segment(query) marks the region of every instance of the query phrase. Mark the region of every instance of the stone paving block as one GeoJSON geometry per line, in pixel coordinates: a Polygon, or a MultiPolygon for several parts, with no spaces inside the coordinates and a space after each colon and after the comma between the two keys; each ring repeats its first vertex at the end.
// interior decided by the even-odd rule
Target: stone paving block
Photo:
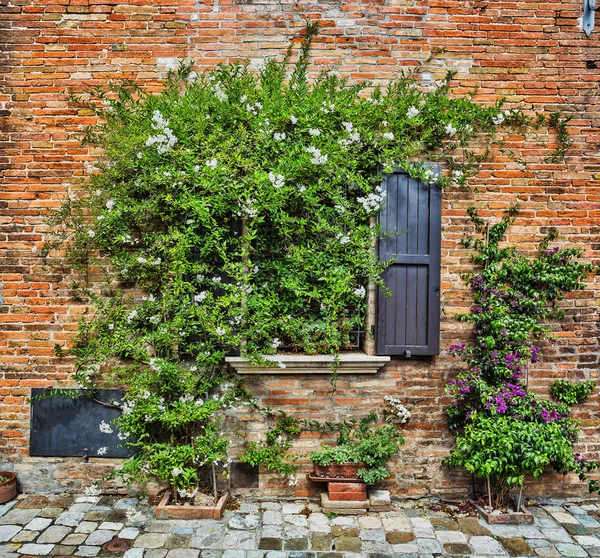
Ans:
{"type": "Polygon", "coordinates": [[[52,519],[36,517],[31,521],[24,527],[26,530],[33,531],[40,531],[45,529],[52,523],[52,519]]]}
{"type": "Polygon", "coordinates": [[[585,504],[587,505],[582,505],[581,508],[587,512],[596,510],[599,508],[594,504],[585,504]]]}
{"type": "Polygon", "coordinates": [[[123,558],[143,558],[144,550],[145,549],[137,548],[133,548],[126,551],[123,558]]]}
{"type": "Polygon", "coordinates": [[[578,522],[576,518],[570,514],[563,511],[558,512],[551,512],[550,514],[557,522],[565,524],[569,523],[573,524],[577,524],[578,522]]]}
{"type": "Polygon", "coordinates": [[[248,550],[254,549],[256,544],[256,537],[254,532],[246,531],[232,531],[226,533],[223,542],[223,548],[227,549],[248,550]]]}
{"type": "Polygon", "coordinates": [[[435,531],[458,531],[458,524],[455,520],[445,517],[430,517],[430,520],[435,531]]]}
{"type": "Polygon", "coordinates": [[[417,544],[398,544],[392,546],[393,551],[395,552],[397,556],[402,554],[409,555],[416,555],[419,550],[417,544]]]}
{"type": "Polygon", "coordinates": [[[126,510],[131,508],[135,508],[138,502],[139,501],[135,498],[123,498],[119,500],[114,504],[113,508],[119,510],[126,510]]]}
{"type": "Polygon", "coordinates": [[[283,528],[278,525],[264,525],[261,530],[261,534],[263,537],[276,538],[283,538],[283,528]]]}
{"type": "Polygon", "coordinates": [[[479,554],[489,556],[506,556],[507,553],[499,542],[488,536],[472,536],[469,542],[476,554],[479,554]]]}
{"type": "Polygon", "coordinates": [[[168,535],[164,533],[144,533],[137,538],[134,543],[134,547],[139,548],[148,548],[150,549],[163,547],[168,537],[168,535]]]}
{"type": "Polygon", "coordinates": [[[454,555],[469,555],[471,552],[470,548],[467,544],[459,543],[448,543],[442,545],[444,550],[447,554],[454,555]]]}
{"type": "Polygon", "coordinates": [[[90,510],[91,507],[92,509],[93,504],[91,503],[78,503],[71,505],[68,509],[68,511],[73,512],[86,512],[90,510]]]}
{"type": "Polygon", "coordinates": [[[582,548],[574,544],[564,543],[560,543],[556,545],[556,549],[559,551],[562,556],[572,558],[588,558],[588,553],[582,548]]]}
{"type": "Polygon", "coordinates": [[[98,529],[109,530],[119,531],[124,527],[124,523],[111,522],[104,522],[99,525],[98,529]]]}
{"type": "Polygon", "coordinates": [[[331,536],[326,533],[314,532],[311,536],[311,548],[316,551],[330,551],[332,548],[333,541],[331,536]]]}
{"type": "Polygon", "coordinates": [[[360,529],[359,536],[362,541],[377,541],[382,542],[386,540],[385,532],[381,529],[360,529]]]}
{"type": "Polygon", "coordinates": [[[484,536],[491,535],[491,532],[486,525],[485,525],[476,518],[472,517],[468,517],[466,518],[459,518],[458,521],[459,528],[465,535],[470,536],[484,536]]]}
{"type": "Polygon", "coordinates": [[[87,521],[83,521],[79,523],[75,529],[75,533],[91,533],[95,530],[96,530],[98,526],[98,522],[87,521]]]}
{"type": "Polygon", "coordinates": [[[410,531],[411,527],[408,519],[404,514],[399,515],[387,516],[381,519],[383,528],[387,531],[410,531]]]}
{"type": "Polygon", "coordinates": [[[243,513],[258,514],[260,509],[259,505],[255,503],[247,502],[243,502],[240,504],[240,508],[238,511],[239,513],[243,513]]]}
{"type": "Polygon", "coordinates": [[[545,538],[551,541],[565,543],[572,543],[573,540],[566,530],[560,528],[555,529],[541,529],[542,532],[545,538]]]}
{"type": "Polygon", "coordinates": [[[591,531],[580,523],[575,524],[563,524],[564,527],[570,535],[577,535],[581,536],[590,535],[593,533],[591,531]]]}
{"type": "Polygon", "coordinates": [[[553,547],[549,547],[551,548],[543,548],[535,549],[535,551],[536,555],[541,557],[544,558],[561,558],[561,553],[553,547]]]}
{"type": "Polygon", "coordinates": [[[100,496],[78,496],[74,498],[74,503],[89,503],[93,505],[97,504],[100,500],[100,496]]]}
{"type": "Polygon", "coordinates": [[[415,535],[411,532],[399,531],[390,531],[386,533],[386,538],[387,542],[393,545],[401,544],[405,544],[415,539],[415,535]]]}
{"type": "Polygon", "coordinates": [[[281,504],[277,502],[262,502],[260,507],[264,510],[268,510],[275,511],[281,510],[281,504]]]}
{"type": "Polygon", "coordinates": [[[357,527],[358,525],[358,519],[354,517],[336,517],[331,520],[331,524],[333,525],[340,526],[348,526],[357,527]]]}
{"type": "Polygon", "coordinates": [[[334,547],[336,551],[345,552],[360,552],[362,544],[361,539],[357,537],[346,537],[342,536],[335,539],[334,543],[334,547]]]}
{"type": "Polygon", "coordinates": [[[115,536],[116,532],[111,530],[96,530],[89,535],[85,542],[86,545],[97,546],[101,546],[112,539],[115,536]]]}
{"type": "Polygon", "coordinates": [[[281,550],[283,547],[283,540],[278,537],[266,537],[262,536],[259,541],[258,548],[264,550],[281,550]]]}
{"type": "Polygon", "coordinates": [[[164,544],[164,548],[168,549],[185,548],[189,547],[193,535],[170,534],[164,544]]]}
{"type": "Polygon", "coordinates": [[[364,517],[360,517],[358,521],[359,521],[359,527],[362,529],[380,529],[383,527],[380,518],[376,516],[366,516],[364,517]]]}
{"type": "Polygon", "coordinates": [[[283,522],[283,518],[282,514],[278,511],[268,510],[263,513],[263,524],[273,524],[278,525],[283,522]]]}
{"type": "Polygon", "coordinates": [[[223,554],[223,552],[219,550],[206,550],[202,551],[201,556],[203,558],[221,558],[223,554]]]}
{"type": "Polygon", "coordinates": [[[56,519],[55,524],[59,525],[63,525],[73,527],[77,526],[84,518],[84,512],[74,512],[68,511],[60,514],[56,519]]]}
{"type": "Polygon", "coordinates": [[[452,543],[467,543],[467,537],[463,533],[456,531],[436,531],[435,533],[438,539],[441,544],[452,543]]]}
{"type": "Polygon", "coordinates": [[[574,515],[587,515],[587,511],[581,507],[576,505],[572,505],[574,506],[565,506],[565,510],[569,513],[573,514],[574,515]]]}
{"type": "Polygon", "coordinates": [[[5,503],[1,505],[0,506],[0,517],[1,517],[7,513],[11,508],[17,504],[17,500],[12,500],[10,501],[5,503]]]}
{"type": "Polygon", "coordinates": [[[75,556],[89,557],[93,557],[97,556],[101,549],[101,547],[97,546],[80,546],[75,553],[75,556]]]}
{"type": "Polygon", "coordinates": [[[288,557],[286,552],[274,551],[269,551],[265,556],[265,558],[284,558],[288,557]]]}
{"type": "Polygon", "coordinates": [[[53,525],[45,530],[38,538],[38,542],[43,544],[48,543],[58,543],[62,541],[72,530],[70,527],[57,525],[53,525]]]}
{"type": "MultiPolygon", "coordinates": [[[[60,543],[64,545],[69,545],[78,546],[84,543],[88,536],[87,534],[81,533],[79,534],[75,534],[67,535],[60,543]]],[[[37,542],[40,542],[39,538],[37,542]]]]}
{"type": "Polygon", "coordinates": [[[578,521],[584,526],[587,528],[600,528],[600,523],[594,518],[588,515],[583,515],[581,516],[577,516],[578,521]]]}
{"type": "MultiPolygon", "coordinates": [[[[130,527],[122,529],[119,533],[119,538],[131,540],[135,539],[139,535],[140,531],[138,528],[130,527]]],[[[188,534],[193,535],[193,529],[189,529],[189,533],[185,533],[188,534]]]]}
{"type": "Polygon", "coordinates": [[[10,540],[12,542],[17,543],[21,543],[32,542],[36,539],[39,534],[39,531],[31,531],[23,530],[10,540]]]}
{"type": "Polygon", "coordinates": [[[435,539],[423,538],[416,538],[416,544],[420,554],[429,554],[438,555],[443,553],[443,549],[439,542],[435,539]]]}
{"type": "Polygon", "coordinates": [[[180,548],[178,549],[173,549],[168,552],[167,558],[198,558],[200,554],[200,551],[196,549],[184,549],[180,548]]]}
{"type": "Polygon", "coordinates": [[[0,525],[0,542],[6,542],[10,540],[22,530],[22,527],[17,525],[0,525]]]}
{"type": "Polygon", "coordinates": [[[303,515],[286,515],[284,514],[283,518],[285,523],[291,524],[300,527],[308,527],[308,522],[307,517],[303,515]]]}
{"type": "Polygon", "coordinates": [[[63,508],[53,507],[47,507],[43,509],[39,512],[39,517],[55,519],[59,515],[65,510],[63,508]]]}
{"type": "Polygon", "coordinates": [[[55,556],[73,556],[77,545],[58,545],[53,548],[52,555],[55,556]]]}
{"type": "Polygon", "coordinates": [[[36,556],[49,556],[55,546],[52,544],[35,544],[29,543],[21,546],[18,550],[19,554],[31,555],[36,556]]]}
{"type": "Polygon", "coordinates": [[[144,554],[144,558],[165,558],[168,552],[168,550],[160,548],[156,548],[158,549],[154,549],[146,550],[144,554]]]}
{"type": "Polygon", "coordinates": [[[282,506],[282,511],[284,515],[295,514],[299,514],[304,508],[304,504],[286,503],[285,502],[282,506]]]}
{"type": "Polygon", "coordinates": [[[309,541],[308,537],[301,537],[299,538],[289,538],[284,540],[284,550],[289,551],[296,551],[307,550],[309,541]]]}
{"type": "Polygon", "coordinates": [[[594,536],[576,536],[578,535],[574,536],[574,537],[577,543],[582,546],[600,546],[600,539],[599,539],[594,536]]]}
{"type": "Polygon", "coordinates": [[[84,517],[85,520],[99,522],[104,521],[108,513],[107,511],[93,510],[88,512],[87,512],[85,516],[84,517]]]}
{"type": "Polygon", "coordinates": [[[517,537],[510,538],[499,538],[502,545],[506,550],[510,556],[529,556],[534,555],[534,551],[526,541],[521,538],[517,537]]]}
{"type": "Polygon", "coordinates": [[[41,511],[41,509],[29,509],[13,508],[7,512],[4,516],[0,517],[0,525],[26,525],[36,517],[41,511]]]}
{"type": "Polygon", "coordinates": [[[544,539],[530,539],[526,542],[533,548],[543,548],[547,547],[554,546],[553,544],[548,541],[544,539]]]}
{"type": "Polygon", "coordinates": [[[308,528],[304,527],[300,527],[292,525],[285,525],[284,528],[285,538],[301,538],[309,536],[309,532],[308,528]]]}

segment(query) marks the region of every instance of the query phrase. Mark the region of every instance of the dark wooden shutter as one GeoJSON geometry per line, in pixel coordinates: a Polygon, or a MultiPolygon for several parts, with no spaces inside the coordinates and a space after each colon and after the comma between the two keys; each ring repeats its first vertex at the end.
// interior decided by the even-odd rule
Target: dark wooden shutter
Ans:
{"type": "MultiPolygon", "coordinates": [[[[380,213],[379,218],[383,233],[397,231],[400,235],[386,236],[380,239],[378,248],[379,258],[386,261],[393,260],[393,264],[384,272],[383,280],[392,293],[391,298],[380,291],[378,298],[377,324],[375,330],[376,353],[380,355],[438,355],[439,351],[441,226],[441,190],[439,186],[420,182],[403,171],[384,176],[383,186],[386,196],[385,204],[380,213]]],[[[434,166],[433,171],[440,172],[439,166],[434,166]]]]}

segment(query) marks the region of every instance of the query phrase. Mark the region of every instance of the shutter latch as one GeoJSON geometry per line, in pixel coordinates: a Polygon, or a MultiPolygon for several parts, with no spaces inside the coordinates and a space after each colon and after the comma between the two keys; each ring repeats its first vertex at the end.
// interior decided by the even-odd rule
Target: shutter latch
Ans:
{"type": "Polygon", "coordinates": [[[411,351],[409,350],[405,350],[404,353],[404,355],[406,359],[410,359],[412,355],[411,351]]]}

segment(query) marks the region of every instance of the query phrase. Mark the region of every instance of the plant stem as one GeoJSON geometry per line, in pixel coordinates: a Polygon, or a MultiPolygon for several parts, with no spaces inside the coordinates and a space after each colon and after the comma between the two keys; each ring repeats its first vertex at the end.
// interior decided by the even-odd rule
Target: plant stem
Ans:
{"type": "Polygon", "coordinates": [[[488,497],[490,510],[493,510],[492,502],[491,487],[490,478],[488,475],[487,479],[488,495],[488,497]]]}
{"type": "Polygon", "coordinates": [[[216,502],[217,498],[217,488],[216,475],[214,463],[211,468],[212,468],[212,474],[213,490],[213,494],[216,502]]]}
{"type": "Polygon", "coordinates": [[[521,502],[523,487],[523,485],[521,484],[517,501],[517,504],[516,511],[519,512],[521,507],[521,502]]]}

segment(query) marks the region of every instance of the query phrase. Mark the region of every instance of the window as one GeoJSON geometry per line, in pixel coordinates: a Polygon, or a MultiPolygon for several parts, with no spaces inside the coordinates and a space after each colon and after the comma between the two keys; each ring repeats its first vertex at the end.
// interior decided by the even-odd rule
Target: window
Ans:
{"type": "MultiPolygon", "coordinates": [[[[383,236],[386,232],[399,231],[400,235],[391,234],[379,240],[378,251],[379,257],[384,260],[394,260],[383,276],[385,284],[393,294],[390,298],[380,291],[377,298],[377,315],[375,327],[375,347],[377,355],[439,355],[441,226],[441,188],[435,184],[428,184],[411,177],[404,171],[386,175],[383,185],[387,198],[379,217],[383,236]]],[[[437,166],[432,169],[438,174],[441,168],[437,166]]]]}

